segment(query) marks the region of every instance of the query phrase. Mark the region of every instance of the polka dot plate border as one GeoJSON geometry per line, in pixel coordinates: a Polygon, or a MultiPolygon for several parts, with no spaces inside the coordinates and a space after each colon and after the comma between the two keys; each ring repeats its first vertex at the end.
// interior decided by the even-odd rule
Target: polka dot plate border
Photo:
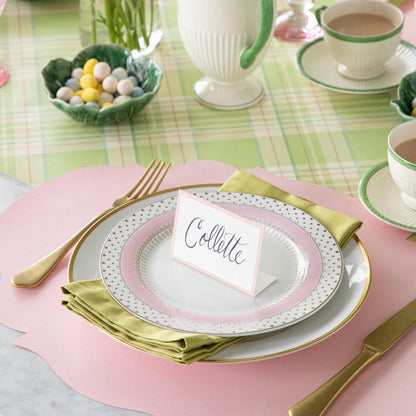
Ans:
{"type": "Polygon", "coordinates": [[[196,195],[210,202],[232,210],[264,225],[272,241],[271,245],[289,264],[288,268],[294,282],[279,299],[279,291],[271,285],[264,293],[252,298],[209,277],[194,277],[201,280],[192,288],[182,280],[175,281],[172,275],[181,276],[188,267],[168,258],[172,224],[176,203],[176,196],[160,200],[142,208],[126,217],[110,233],[103,245],[100,258],[100,272],[104,283],[111,296],[124,308],[137,317],[155,325],[172,330],[221,336],[236,336],[260,334],[292,325],[312,315],[328,302],[339,286],[343,270],[343,260],[341,251],[336,241],[327,229],[315,219],[296,207],[273,199],[249,194],[217,192],[197,192],[196,195]],[[125,256],[129,258],[130,265],[128,271],[123,264],[125,256]],[[155,273],[159,266],[164,273],[155,273]],[[147,259],[153,254],[153,262],[147,259]],[[161,274],[165,280],[159,280],[161,274]],[[135,265],[134,274],[131,269],[135,265]]]}

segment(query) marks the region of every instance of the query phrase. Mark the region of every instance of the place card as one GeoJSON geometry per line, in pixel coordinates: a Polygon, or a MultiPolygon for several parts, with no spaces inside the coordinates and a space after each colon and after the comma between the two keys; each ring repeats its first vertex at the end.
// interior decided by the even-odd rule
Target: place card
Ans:
{"type": "Polygon", "coordinates": [[[171,250],[171,257],[241,291],[252,296],[257,295],[277,278],[259,270],[263,242],[264,230],[263,226],[248,220],[223,208],[183,191],[179,190],[178,194],[171,250]]]}

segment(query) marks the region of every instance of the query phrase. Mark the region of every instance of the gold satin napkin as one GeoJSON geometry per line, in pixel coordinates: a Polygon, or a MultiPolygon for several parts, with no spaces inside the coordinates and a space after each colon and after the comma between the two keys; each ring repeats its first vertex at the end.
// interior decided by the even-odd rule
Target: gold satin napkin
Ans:
{"type": "MultiPolygon", "coordinates": [[[[182,333],[158,327],[141,320],[128,312],[119,305],[106,290],[100,279],[73,282],[63,286],[62,291],[67,297],[62,303],[69,309],[83,317],[113,337],[137,349],[166,358],[182,364],[188,364],[201,360],[238,341],[244,337],[219,337],[201,334],[182,333]]],[[[349,240],[362,224],[359,220],[333,211],[288,193],[248,173],[237,170],[220,189],[220,191],[249,193],[274,198],[286,202],[299,208],[308,213],[322,223],[334,236],[342,247],[349,240]]]]}

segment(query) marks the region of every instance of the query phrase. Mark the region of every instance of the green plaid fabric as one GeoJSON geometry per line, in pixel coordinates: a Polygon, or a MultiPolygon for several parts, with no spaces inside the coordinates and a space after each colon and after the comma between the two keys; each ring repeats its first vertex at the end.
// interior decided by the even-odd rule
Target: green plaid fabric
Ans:
{"type": "MultiPolygon", "coordinates": [[[[264,61],[254,74],[264,85],[266,93],[261,102],[250,109],[228,112],[212,110],[198,104],[193,97],[193,83],[203,76],[187,55],[178,32],[176,16],[176,0],[160,0],[162,24],[164,35],[161,45],[152,56],[165,72],[162,87],[155,99],[133,120],[114,125],[98,126],[84,125],[69,118],[49,103],[40,72],[50,59],[60,57],[71,60],[80,49],[78,0],[59,1],[45,0],[9,0],[0,19],[0,59],[7,63],[11,71],[9,82],[0,91],[0,170],[35,186],[67,171],[90,165],[126,165],[135,162],[145,165],[155,156],[178,165],[198,159],[213,159],[231,164],[241,169],[250,169],[260,165],[271,172],[285,177],[322,184],[356,196],[358,183],[362,175],[371,167],[386,158],[386,141],[389,131],[400,122],[389,103],[396,95],[396,91],[374,95],[349,95],[325,90],[302,77],[295,67],[295,56],[301,44],[284,42],[274,39],[264,61]]],[[[284,1],[279,0],[280,9],[287,7],[284,1]]]]}

